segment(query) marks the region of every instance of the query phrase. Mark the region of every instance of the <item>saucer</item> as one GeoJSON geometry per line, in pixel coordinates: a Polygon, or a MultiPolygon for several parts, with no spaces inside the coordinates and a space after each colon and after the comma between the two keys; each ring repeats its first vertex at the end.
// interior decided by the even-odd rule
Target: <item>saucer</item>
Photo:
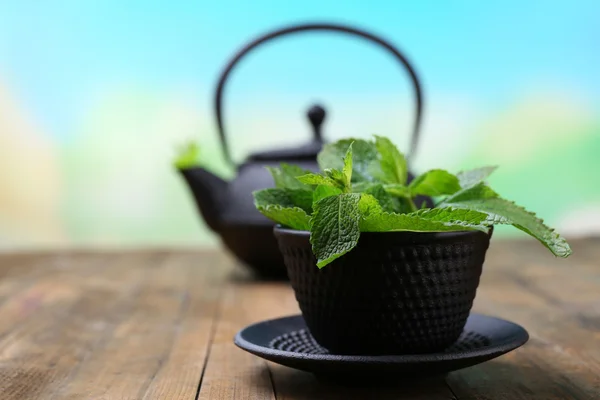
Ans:
{"type": "Polygon", "coordinates": [[[384,377],[398,379],[435,376],[475,365],[502,355],[523,345],[529,338],[527,331],[517,324],[498,318],[472,313],[469,317],[463,332],[457,342],[442,352],[423,354],[365,356],[333,354],[318,344],[310,334],[303,318],[299,315],[269,320],[250,325],[238,332],[234,340],[235,344],[242,349],[267,360],[293,368],[303,370],[324,377],[350,379],[354,377],[362,379],[380,378],[384,377]]]}

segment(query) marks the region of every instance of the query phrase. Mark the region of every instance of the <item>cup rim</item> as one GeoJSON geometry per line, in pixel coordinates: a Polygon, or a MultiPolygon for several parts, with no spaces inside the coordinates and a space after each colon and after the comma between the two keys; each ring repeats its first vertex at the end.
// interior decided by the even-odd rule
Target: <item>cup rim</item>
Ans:
{"type": "MultiPolygon", "coordinates": [[[[395,231],[387,232],[360,232],[361,237],[368,237],[375,238],[378,236],[385,236],[386,238],[403,239],[408,239],[412,240],[419,239],[427,241],[431,240],[457,238],[465,238],[486,233],[476,230],[464,230],[462,231],[434,232],[395,231]]],[[[304,230],[298,230],[284,227],[280,224],[276,224],[273,229],[275,236],[278,237],[285,236],[290,237],[294,237],[298,239],[309,239],[310,235],[310,231],[304,230]]],[[[490,226],[487,236],[491,237],[493,232],[493,226],[490,226]]]]}

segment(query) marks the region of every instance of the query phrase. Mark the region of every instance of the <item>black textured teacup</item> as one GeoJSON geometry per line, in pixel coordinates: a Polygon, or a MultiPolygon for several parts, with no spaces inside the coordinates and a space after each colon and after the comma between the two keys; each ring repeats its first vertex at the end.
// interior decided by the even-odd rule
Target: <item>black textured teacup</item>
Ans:
{"type": "Polygon", "coordinates": [[[357,246],[351,251],[321,269],[317,268],[309,240],[310,232],[287,229],[277,226],[275,232],[295,295],[309,330],[319,344],[335,354],[389,355],[396,354],[414,354],[441,351],[455,342],[463,330],[474,300],[491,234],[475,231],[432,233],[398,232],[362,233],[357,246]]]}

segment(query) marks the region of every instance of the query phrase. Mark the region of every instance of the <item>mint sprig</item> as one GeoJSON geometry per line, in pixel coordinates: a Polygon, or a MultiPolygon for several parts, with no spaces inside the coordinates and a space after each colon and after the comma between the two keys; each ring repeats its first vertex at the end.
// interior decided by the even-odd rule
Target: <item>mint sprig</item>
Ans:
{"type": "Polygon", "coordinates": [[[192,141],[188,141],[179,147],[176,157],[173,163],[176,168],[181,170],[195,167],[200,165],[200,146],[196,143],[192,141]]]}
{"type": "Polygon", "coordinates": [[[353,143],[350,143],[342,160],[342,164],[340,169],[334,168],[325,168],[322,174],[314,173],[310,173],[297,177],[297,180],[306,185],[319,185],[336,188],[343,192],[350,192],[352,189],[352,174],[353,162],[352,157],[353,153],[352,148],[353,143]]]}
{"type": "Polygon", "coordinates": [[[318,163],[321,170],[332,169],[343,170],[344,158],[351,143],[353,147],[353,182],[370,181],[374,181],[373,172],[379,171],[379,168],[375,165],[379,154],[373,142],[360,139],[343,139],[333,143],[325,144],[322,149],[317,158],[318,163]]]}
{"type": "Polygon", "coordinates": [[[294,229],[310,230],[310,240],[319,269],[352,250],[358,243],[361,232],[423,232],[476,231],[488,232],[491,225],[508,223],[538,239],[556,256],[566,257],[572,253],[566,241],[534,214],[510,201],[503,199],[484,182],[497,167],[485,167],[455,174],[439,169],[433,169],[407,182],[408,171],[405,157],[388,138],[376,136],[374,141],[346,139],[326,145],[317,157],[322,173],[314,173],[289,165],[271,169],[276,187],[254,192],[255,204],[259,211],[276,222],[294,229]],[[413,201],[418,196],[436,197],[437,207],[418,210],[413,201]]]}

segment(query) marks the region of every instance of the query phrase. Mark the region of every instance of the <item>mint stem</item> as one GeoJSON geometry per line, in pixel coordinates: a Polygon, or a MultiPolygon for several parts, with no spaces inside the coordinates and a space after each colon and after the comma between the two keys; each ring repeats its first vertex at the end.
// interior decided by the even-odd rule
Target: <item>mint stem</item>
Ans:
{"type": "Polygon", "coordinates": [[[418,211],[418,210],[412,198],[411,197],[407,197],[408,201],[411,211],[411,212],[415,212],[418,211]]]}

